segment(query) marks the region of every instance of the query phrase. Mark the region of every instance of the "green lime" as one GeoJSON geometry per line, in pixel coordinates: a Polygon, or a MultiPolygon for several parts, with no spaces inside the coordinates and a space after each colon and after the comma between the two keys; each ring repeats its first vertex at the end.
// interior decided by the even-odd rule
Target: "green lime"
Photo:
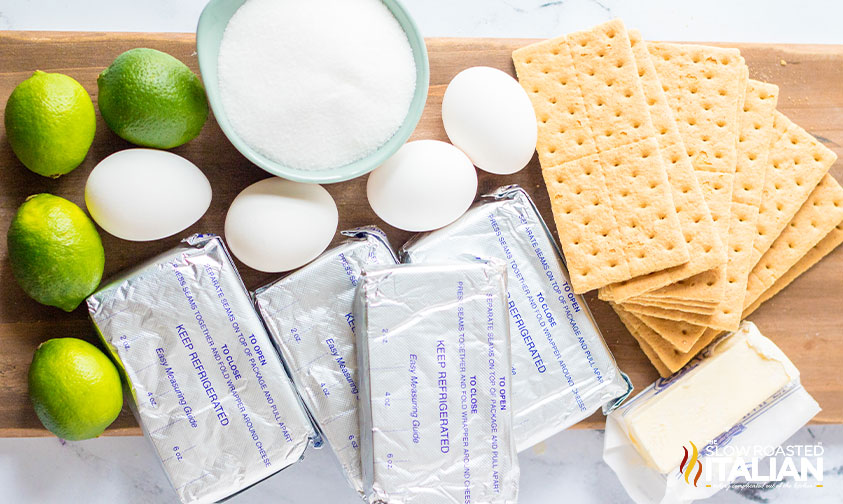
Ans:
{"type": "Polygon", "coordinates": [[[99,92],[98,101],[100,111],[110,129],[122,138],[137,145],[162,149],[169,149],[183,144],[198,136],[208,116],[209,112],[205,91],[199,79],[185,64],[168,54],[153,49],[137,48],[125,52],[116,58],[112,64],[101,73],[97,80],[99,92]]]}
{"type": "Polygon", "coordinates": [[[77,205],[63,198],[48,194],[40,194],[29,197],[19,208],[8,230],[7,244],[13,275],[26,293],[40,303],[58,307],[68,312],[74,310],[100,283],[104,266],[104,252],[100,237],[93,223],[77,205]]]}
{"type": "Polygon", "coordinates": [[[63,439],[76,441],[97,437],[115,420],[122,408],[123,397],[120,377],[114,364],[105,354],[92,344],[76,338],[59,338],[46,341],[36,349],[28,374],[29,396],[37,415],[43,425],[54,434],[63,439]]]}
{"type": "Polygon", "coordinates": [[[75,80],[67,75],[37,71],[31,77],[18,85],[13,91],[6,104],[4,121],[8,139],[14,153],[28,169],[43,176],[56,177],[70,172],[82,163],[94,139],[96,120],[94,106],[86,90],[75,80]]]}

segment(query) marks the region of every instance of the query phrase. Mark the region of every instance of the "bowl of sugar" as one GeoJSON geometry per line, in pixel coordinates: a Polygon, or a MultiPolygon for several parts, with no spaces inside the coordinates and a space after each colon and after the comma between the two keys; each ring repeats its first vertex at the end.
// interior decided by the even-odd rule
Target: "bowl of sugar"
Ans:
{"type": "Polygon", "coordinates": [[[245,157],[269,173],[294,181],[313,183],[331,183],[344,181],[366,174],[383,163],[409,139],[423,112],[429,85],[429,63],[423,37],[404,7],[397,0],[211,0],[202,12],[197,29],[197,49],[200,69],[213,114],[227,138],[245,157]]]}

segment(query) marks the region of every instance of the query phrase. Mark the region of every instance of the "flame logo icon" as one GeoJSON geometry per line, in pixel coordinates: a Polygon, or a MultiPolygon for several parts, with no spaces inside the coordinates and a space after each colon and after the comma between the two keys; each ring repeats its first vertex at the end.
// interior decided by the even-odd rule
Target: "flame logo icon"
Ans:
{"type": "Polygon", "coordinates": [[[689,442],[692,447],[692,452],[689,457],[689,450],[683,446],[684,456],[679,467],[680,473],[684,474],[684,479],[686,483],[691,484],[689,479],[696,468],[696,474],[693,480],[693,485],[696,487],[702,473],[702,467],[701,463],[698,459],[699,452],[696,446],[693,442],[689,442]]]}

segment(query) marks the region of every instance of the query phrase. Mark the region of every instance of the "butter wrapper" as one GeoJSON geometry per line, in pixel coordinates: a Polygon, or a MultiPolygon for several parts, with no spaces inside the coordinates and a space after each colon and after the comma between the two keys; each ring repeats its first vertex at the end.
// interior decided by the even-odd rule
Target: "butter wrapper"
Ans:
{"type": "Polygon", "coordinates": [[[382,231],[374,226],[342,232],[351,239],[325,253],[303,268],[255,291],[255,301],[273,340],[276,344],[297,388],[323,437],[333,449],[350,484],[362,495],[363,483],[360,461],[360,443],[358,413],[359,393],[355,334],[355,321],[352,311],[353,297],[363,269],[375,265],[394,265],[397,261],[382,231]]]}
{"type": "Polygon", "coordinates": [[[362,447],[362,464],[366,494],[370,503],[407,504],[452,504],[458,502],[481,504],[513,504],[517,501],[519,470],[511,422],[511,410],[509,326],[506,313],[506,278],[504,265],[497,261],[479,261],[442,265],[405,265],[365,269],[357,289],[354,306],[357,328],[361,399],[360,416],[362,447]]]}
{"type": "Polygon", "coordinates": [[[819,405],[800,384],[798,370],[777,346],[761,334],[753,323],[744,321],[739,330],[716,341],[676,374],[659,380],[607,416],[603,458],[617,475],[633,501],[639,504],[680,504],[710,497],[740,476],[745,476],[750,483],[753,472],[757,472],[764,456],[775,450],[820,411],[819,405]]]}
{"type": "Polygon", "coordinates": [[[403,262],[424,264],[478,257],[499,259],[506,262],[509,277],[508,314],[512,339],[512,375],[514,429],[518,450],[523,451],[589,416],[602,407],[608,412],[631,392],[631,384],[617,366],[583,298],[573,293],[562,257],[549,230],[526,192],[518,186],[507,186],[485,195],[457,221],[442,229],[416,237],[402,247],[399,254],[403,262]]]}
{"type": "Polygon", "coordinates": [[[158,455],[181,503],[209,503],[224,499],[264,479],[301,459],[310,441],[319,439],[221,239],[211,235],[196,235],[183,241],[179,246],[110,281],[87,300],[89,314],[102,339],[123,373],[138,421],[158,455]]]}

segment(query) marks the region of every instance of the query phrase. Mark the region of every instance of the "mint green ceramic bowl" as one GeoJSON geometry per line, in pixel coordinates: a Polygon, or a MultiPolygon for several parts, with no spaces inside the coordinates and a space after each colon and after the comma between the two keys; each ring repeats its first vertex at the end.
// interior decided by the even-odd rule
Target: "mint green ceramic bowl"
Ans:
{"type": "Polygon", "coordinates": [[[232,128],[222,104],[219,90],[217,69],[219,50],[223,34],[230,18],[246,0],[211,0],[202,12],[197,29],[197,48],[200,70],[208,98],[215,117],[225,135],[244,156],[267,172],[290,180],[309,183],[332,183],[344,181],[366,174],[380,165],[400,148],[412,134],[422,114],[426,102],[429,83],[429,61],[424,40],[416,25],[403,6],[396,0],[382,0],[396,18],[406,33],[412,49],[417,73],[416,88],[408,113],[403,123],[393,137],[372,154],[355,162],[342,166],[324,170],[303,170],[282,165],[264,156],[245,143],[232,128]]]}

